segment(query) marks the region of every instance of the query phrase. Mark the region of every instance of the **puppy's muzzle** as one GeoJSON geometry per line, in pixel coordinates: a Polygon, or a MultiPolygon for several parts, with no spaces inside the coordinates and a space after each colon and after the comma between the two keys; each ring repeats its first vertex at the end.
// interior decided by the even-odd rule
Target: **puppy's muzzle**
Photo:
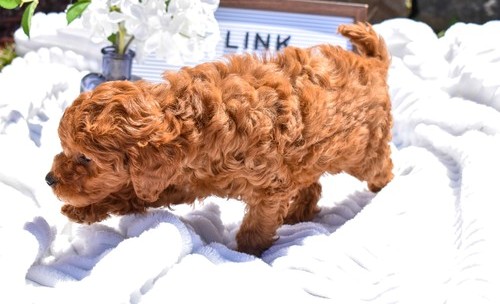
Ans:
{"type": "Polygon", "coordinates": [[[45,180],[48,185],[52,187],[53,186],[57,183],[57,181],[52,172],[50,172],[45,176],[45,180]]]}

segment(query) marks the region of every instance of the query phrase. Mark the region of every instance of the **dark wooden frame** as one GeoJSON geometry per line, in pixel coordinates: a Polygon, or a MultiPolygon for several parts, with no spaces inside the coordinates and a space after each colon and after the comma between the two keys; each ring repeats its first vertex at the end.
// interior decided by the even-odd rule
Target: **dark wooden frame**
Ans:
{"type": "Polygon", "coordinates": [[[331,16],[346,17],[350,17],[354,19],[354,22],[363,22],[367,21],[368,5],[366,4],[345,3],[341,2],[314,0],[234,0],[220,0],[220,7],[273,11],[309,14],[331,16]]]}

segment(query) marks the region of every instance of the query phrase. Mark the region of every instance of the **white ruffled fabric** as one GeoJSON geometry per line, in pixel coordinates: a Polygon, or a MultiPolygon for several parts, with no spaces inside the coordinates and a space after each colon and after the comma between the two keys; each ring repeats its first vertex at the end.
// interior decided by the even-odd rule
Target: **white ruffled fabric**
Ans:
{"type": "Polygon", "coordinates": [[[500,79],[497,75],[500,59],[500,22],[490,22],[484,25],[456,24],[441,38],[437,38],[427,25],[404,19],[395,19],[376,25],[376,30],[385,38],[393,56],[389,79],[395,124],[393,146],[395,179],[377,195],[370,193],[364,184],[347,175],[325,176],[322,180],[324,192],[320,203],[322,210],[312,222],[281,227],[277,241],[260,259],[234,251],[235,235],[243,213],[243,205],[237,201],[209,197],[195,208],[181,207],[173,211],[153,210],[146,215],[117,217],[89,227],[71,223],[58,212],[61,205],[43,179],[60,147],[56,130],[62,111],[78,95],[79,81],[85,72],[67,65],[60,49],[41,49],[17,59],[0,73],[0,220],[0,283],[3,299],[14,299],[20,303],[122,303],[197,302],[242,303],[261,302],[332,303],[500,303],[500,238],[499,206],[496,175],[500,170],[500,79]]]}

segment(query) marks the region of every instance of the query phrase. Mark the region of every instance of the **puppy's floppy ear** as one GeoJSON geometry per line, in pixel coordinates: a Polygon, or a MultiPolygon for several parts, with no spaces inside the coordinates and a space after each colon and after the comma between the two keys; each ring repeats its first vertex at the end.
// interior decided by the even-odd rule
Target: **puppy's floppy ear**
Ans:
{"type": "Polygon", "coordinates": [[[180,173],[177,169],[181,160],[180,154],[180,150],[170,145],[162,146],[154,146],[152,143],[145,146],[137,146],[128,151],[130,176],[136,195],[141,199],[150,202],[156,201],[163,190],[169,186],[174,178],[180,173]]]}
{"type": "MultiPolygon", "coordinates": [[[[181,132],[181,124],[169,110],[161,107],[158,99],[163,99],[167,98],[162,89],[158,87],[143,87],[143,94],[135,98],[128,107],[127,116],[134,119],[128,122],[124,128],[132,140],[126,151],[130,176],[136,195],[141,199],[150,202],[156,201],[164,189],[170,184],[172,179],[179,173],[176,169],[181,159],[181,150],[177,140],[181,132]]],[[[145,82],[143,86],[149,86],[145,82]]]]}

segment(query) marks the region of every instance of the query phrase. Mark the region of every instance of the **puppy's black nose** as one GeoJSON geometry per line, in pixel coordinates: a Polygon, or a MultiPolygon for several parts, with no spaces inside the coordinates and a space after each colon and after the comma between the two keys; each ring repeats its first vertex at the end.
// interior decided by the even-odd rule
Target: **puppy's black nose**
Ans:
{"type": "Polygon", "coordinates": [[[45,179],[46,183],[50,186],[52,186],[57,183],[57,181],[54,176],[52,172],[50,172],[46,175],[45,179]]]}

